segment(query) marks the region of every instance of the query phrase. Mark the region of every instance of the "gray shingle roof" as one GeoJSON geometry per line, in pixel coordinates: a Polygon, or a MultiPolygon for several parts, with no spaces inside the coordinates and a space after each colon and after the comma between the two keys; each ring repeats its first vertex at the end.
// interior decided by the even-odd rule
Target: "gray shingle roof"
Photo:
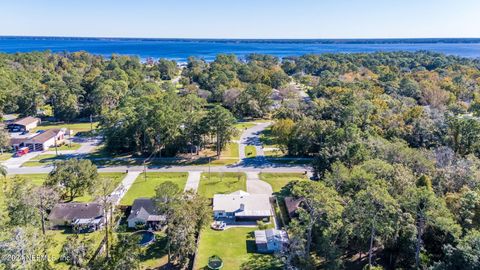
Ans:
{"type": "Polygon", "coordinates": [[[50,214],[49,217],[50,220],[56,219],[57,220],[64,220],[85,219],[89,219],[98,217],[103,216],[103,208],[100,204],[96,203],[60,203],[55,205],[50,214]]]}
{"type": "Polygon", "coordinates": [[[137,218],[140,219],[147,221],[160,221],[165,220],[165,216],[161,215],[160,214],[157,208],[153,199],[147,198],[137,198],[133,203],[131,211],[129,217],[128,215],[128,220],[137,218]]]}

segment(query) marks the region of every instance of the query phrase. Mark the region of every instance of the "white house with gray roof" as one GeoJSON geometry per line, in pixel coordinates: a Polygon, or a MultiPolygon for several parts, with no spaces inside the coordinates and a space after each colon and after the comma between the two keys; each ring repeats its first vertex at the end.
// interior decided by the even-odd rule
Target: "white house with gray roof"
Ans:
{"type": "Polygon", "coordinates": [[[252,221],[264,219],[268,221],[273,214],[270,202],[270,196],[265,194],[251,194],[240,190],[229,194],[215,194],[213,198],[213,206],[214,218],[219,219],[224,218],[233,219],[236,221],[252,221]]]}

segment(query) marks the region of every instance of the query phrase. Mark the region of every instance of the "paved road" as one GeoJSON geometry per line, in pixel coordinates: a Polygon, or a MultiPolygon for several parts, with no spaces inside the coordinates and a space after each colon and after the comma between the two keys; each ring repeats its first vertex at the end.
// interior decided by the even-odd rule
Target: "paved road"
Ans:
{"type": "MultiPolygon", "coordinates": [[[[241,164],[226,166],[210,166],[210,172],[250,172],[293,173],[298,172],[302,173],[311,169],[308,165],[303,166],[299,165],[292,166],[281,164],[273,164],[258,166],[248,166],[241,164]]],[[[209,166],[162,166],[160,167],[148,166],[148,172],[179,172],[194,171],[209,172],[209,166]]],[[[52,170],[53,166],[46,166],[44,167],[33,167],[11,168],[8,169],[9,174],[25,174],[48,173],[52,170]]],[[[143,166],[111,166],[107,167],[99,167],[98,172],[123,172],[127,171],[138,172],[143,172],[144,168],[143,166]]]]}
{"type": "Polygon", "coordinates": [[[265,159],[263,147],[259,137],[263,130],[264,130],[271,125],[271,122],[267,122],[263,123],[258,123],[254,126],[245,130],[242,135],[239,142],[239,154],[240,162],[248,167],[253,166],[253,167],[261,165],[265,165],[268,164],[267,160],[265,159]],[[254,146],[256,150],[256,158],[248,158],[245,151],[245,147],[249,145],[254,146]]]}
{"type": "MultiPolygon", "coordinates": [[[[238,164],[223,166],[171,166],[167,165],[161,166],[148,166],[148,172],[206,172],[210,171],[215,172],[254,172],[252,173],[268,172],[289,173],[310,171],[310,165],[291,165],[276,163],[270,163],[266,161],[263,155],[263,149],[259,137],[260,133],[272,123],[259,123],[253,127],[245,130],[241,137],[239,151],[241,160],[238,164]],[[257,150],[257,158],[245,158],[245,145],[254,145],[257,150]]],[[[52,165],[41,167],[20,167],[21,164],[39,153],[32,153],[24,157],[7,160],[6,162],[9,174],[24,174],[49,173],[52,169],[52,165]]],[[[124,172],[128,170],[130,172],[143,172],[144,166],[113,166],[105,167],[99,166],[99,172],[124,172]]],[[[85,144],[74,154],[83,154],[91,151],[99,144],[97,139],[81,143],[85,144]]],[[[193,187],[196,185],[193,177],[190,185],[193,187]]]]}
{"type": "Polygon", "coordinates": [[[202,171],[189,171],[186,185],[183,191],[192,190],[196,192],[198,189],[198,187],[200,182],[201,176],[202,171]]]}

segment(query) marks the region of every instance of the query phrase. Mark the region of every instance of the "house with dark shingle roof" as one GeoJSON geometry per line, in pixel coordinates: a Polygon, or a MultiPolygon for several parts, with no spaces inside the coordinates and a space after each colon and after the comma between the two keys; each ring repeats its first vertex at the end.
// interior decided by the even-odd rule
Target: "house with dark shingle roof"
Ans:
{"type": "Polygon", "coordinates": [[[145,226],[153,229],[157,229],[161,227],[166,221],[166,216],[160,214],[157,208],[153,199],[147,198],[137,198],[133,203],[130,213],[127,219],[128,227],[131,228],[135,228],[138,226],[145,226]]]}
{"type": "Polygon", "coordinates": [[[91,203],[83,203],[71,202],[69,203],[59,203],[55,205],[49,214],[48,219],[50,223],[53,227],[58,227],[67,226],[76,227],[79,229],[83,229],[87,228],[89,232],[90,231],[99,229],[103,227],[105,220],[104,214],[104,210],[101,204],[93,202],[91,203]]]}

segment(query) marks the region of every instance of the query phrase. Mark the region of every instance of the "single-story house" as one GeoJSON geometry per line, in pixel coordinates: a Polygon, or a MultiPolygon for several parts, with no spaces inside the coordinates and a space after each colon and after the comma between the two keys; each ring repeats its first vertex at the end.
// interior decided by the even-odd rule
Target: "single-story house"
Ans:
{"type": "Polygon", "coordinates": [[[297,210],[302,207],[303,202],[304,204],[304,200],[303,198],[285,197],[284,200],[289,217],[292,218],[297,217],[297,210]]]}
{"type": "Polygon", "coordinates": [[[10,142],[11,146],[16,150],[22,147],[28,147],[30,151],[43,151],[47,150],[51,147],[58,146],[63,144],[65,140],[65,136],[66,128],[60,129],[51,129],[41,132],[39,132],[29,137],[21,138],[12,138],[10,142]]]}
{"type": "Polygon", "coordinates": [[[53,227],[68,226],[72,227],[77,230],[82,231],[94,231],[102,228],[105,222],[104,210],[101,204],[93,202],[91,203],[80,203],[73,202],[69,203],[59,203],[54,206],[49,215],[48,219],[53,227]]]}
{"type": "Polygon", "coordinates": [[[14,121],[13,123],[8,124],[7,128],[12,132],[18,132],[29,131],[33,129],[38,126],[38,124],[42,121],[38,118],[37,118],[29,116],[14,121]]]}
{"type": "Polygon", "coordinates": [[[263,253],[271,253],[278,252],[285,248],[288,243],[288,236],[286,232],[282,230],[272,229],[268,229],[266,230],[257,230],[254,232],[257,251],[263,253]]]}
{"type": "Polygon", "coordinates": [[[228,194],[215,194],[213,198],[213,209],[215,218],[224,218],[235,219],[235,221],[249,221],[264,220],[268,221],[273,214],[269,195],[259,194],[250,194],[241,190],[228,194]]]}
{"type": "Polygon", "coordinates": [[[153,229],[157,229],[161,227],[166,221],[166,216],[160,214],[157,208],[153,199],[147,198],[138,198],[134,200],[134,201],[129,215],[127,219],[128,227],[133,229],[139,225],[146,226],[153,229]]]}

